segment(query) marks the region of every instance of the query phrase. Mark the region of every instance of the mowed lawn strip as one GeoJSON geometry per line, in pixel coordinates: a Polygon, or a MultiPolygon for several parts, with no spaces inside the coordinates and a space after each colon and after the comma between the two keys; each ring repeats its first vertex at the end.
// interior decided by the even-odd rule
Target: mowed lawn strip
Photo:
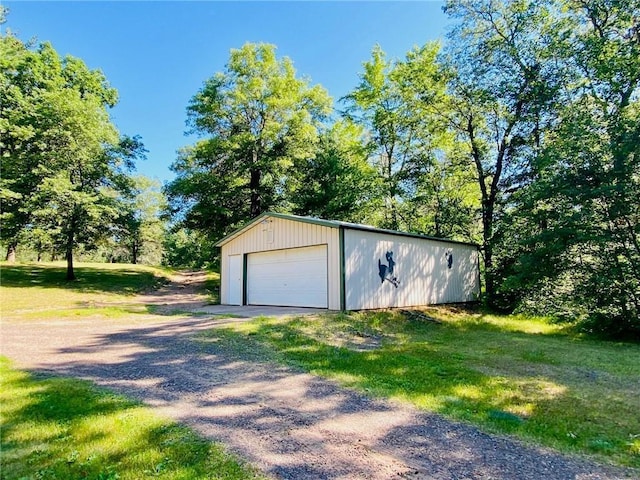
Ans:
{"type": "Polygon", "coordinates": [[[18,320],[41,320],[60,318],[68,319],[93,317],[98,318],[123,318],[138,314],[154,313],[152,308],[134,303],[135,295],[157,288],[168,281],[170,271],[158,268],[139,265],[105,264],[79,263],[75,268],[78,280],[71,282],[65,280],[66,265],[62,262],[50,263],[16,264],[2,263],[0,267],[0,297],[3,319],[18,320]]]}
{"type": "Polygon", "coordinates": [[[149,408],[94,386],[87,382],[73,379],[35,376],[12,368],[6,359],[0,358],[0,379],[2,478],[6,480],[28,478],[71,479],[87,478],[119,480],[148,478],[171,479],[236,479],[261,478],[259,473],[224,451],[220,445],[209,442],[187,428],[155,415],[149,408]]]}
{"type": "Polygon", "coordinates": [[[342,384],[377,396],[401,399],[423,409],[475,424],[488,431],[508,434],[565,452],[585,454],[606,462],[640,468],[640,345],[617,343],[579,338],[544,319],[480,314],[434,307],[425,312],[443,323],[437,324],[429,321],[411,320],[396,312],[379,312],[321,315],[280,320],[264,318],[211,331],[207,335],[222,339],[236,348],[255,353],[259,346],[263,354],[313,373],[338,380],[342,384]]]}
{"type": "MultiPolygon", "coordinates": [[[[91,385],[87,382],[73,379],[35,376],[12,368],[7,360],[0,357],[0,427],[3,479],[40,478],[76,478],[123,479],[157,478],[166,479],[242,479],[259,477],[255,470],[224,452],[223,448],[200,437],[190,430],[158,416],[140,404],[91,385]]],[[[104,264],[80,264],[76,266],[77,282],[66,282],[64,263],[26,264],[3,264],[1,268],[0,296],[3,320],[19,321],[80,318],[84,319],[129,318],[136,314],[155,313],[152,309],[134,302],[135,295],[157,288],[168,281],[170,271],[138,265],[104,264]]]]}

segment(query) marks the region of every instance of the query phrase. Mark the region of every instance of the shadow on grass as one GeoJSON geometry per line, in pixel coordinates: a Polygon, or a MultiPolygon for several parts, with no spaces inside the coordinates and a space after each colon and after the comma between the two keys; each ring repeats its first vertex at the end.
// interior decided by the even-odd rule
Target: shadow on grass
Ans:
{"type": "Polygon", "coordinates": [[[61,288],[84,293],[108,292],[126,295],[133,295],[159,286],[166,283],[166,279],[158,277],[152,271],[124,266],[106,269],[97,267],[81,266],[75,267],[77,281],[66,281],[66,267],[58,265],[40,265],[34,264],[16,265],[2,264],[1,269],[1,281],[3,287],[12,288],[38,287],[43,288],[61,288]]]}
{"type": "MultiPolygon", "coordinates": [[[[252,341],[271,346],[277,353],[274,358],[323,376],[340,379],[346,385],[383,397],[394,397],[407,400],[422,408],[482,426],[493,432],[508,433],[566,451],[596,455],[640,469],[640,442],[636,434],[640,429],[640,386],[637,382],[640,348],[634,345],[592,341],[575,342],[565,336],[505,331],[494,324],[483,328],[480,319],[472,324],[435,325],[401,320],[391,314],[370,323],[356,321],[355,330],[391,334],[384,346],[375,351],[363,352],[330,344],[309,333],[311,323],[304,319],[276,323],[272,322],[255,323],[245,342],[252,341]]],[[[237,345],[243,335],[229,330],[226,334],[237,345]]]]}
{"type": "Polygon", "coordinates": [[[211,274],[207,279],[204,285],[204,290],[209,298],[209,304],[215,305],[220,304],[220,274],[211,274]]]}
{"type": "MultiPolygon", "coordinates": [[[[491,383],[491,376],[465,367],[463,360],[442,350],[442,345],[421,345],[421,352],[398,348],[394,353],[389,345],[378,351],[356,353],[308,339],[290,325],[263,318],[254,323],[256,330],[245,336],[230,329],[237,320],[191,319],[98,332],[60,344],[46,364],[49,372],[88,379],[161,408],[171,408],[177,418],[222,441],[247,458],[260,462],[271,475],[284,478],[388,478],[405,473],[419,477],[458,478],[579,478],[595,473],[604,478],[616,478],[617,470],[612,474],[606,468],[519,444],[507,438],[489,436],[468,425],[450,422],[436,415],[414,412],[351,390],[339,389],[335,384],[271,362],[282,355],[264,344],[268,336],[280,342],[290,364],[320,373],[331,371],[350,377],[352,386],[375,393],[415,389],[428,394],[420,376],[446,379],[440,387],[450,408],[475,409],[472,401],[459,404],[454,390],[469,385],[480,389],[491,383]],[[453,357],[451,364],[424,357],[427,353],[453,357]],[[379,469],[390,464],[378,461],[393,458],[393,472],[379,469]]],[[[139,428],[144,440],[163,449],[169,441],[154,438],[158,426],[139,428]]],[[[502,413],[501,404],[493,405],[485,413],[500,422],[516,421],[502,413]]],[[[164,468],[164,451],[145,464],[145,469],[164,468]]],[[[113,424],[120,410],[91,418],[91,424],[103,419],[113,424]]],[[[552,401],[556,402],[567,394],[560,391],[552,401]]],[[[113,453],[115,462],[122,461],[119,451],[113,453]]],[[[120,439],[113,444],[127,448],[120,439]]],[[[429,334],[427,326],[418,329],[429,334]]],[[[435,332],[445,329],[430,327],[435,332]]]]}
{"type": "Polygon", "coordinates": [[[252,478],[254,474],[216,446],[202,439],[186,428],[155,417],[137,403],[93,386],[87,382],[38,374],[30,374],[9,369],[6,362],[1,362],[3,412],[2,435],[2,478],[87,478],[104,479],[147,478],[157,476],[164,478],[209,478],[211,472],[217,472],[225,478],[236,479],[252,478]]]}

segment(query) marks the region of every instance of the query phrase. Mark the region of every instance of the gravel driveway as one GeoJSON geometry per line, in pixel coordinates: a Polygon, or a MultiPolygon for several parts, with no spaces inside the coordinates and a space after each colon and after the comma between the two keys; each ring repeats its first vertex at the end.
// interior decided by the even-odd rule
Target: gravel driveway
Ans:
{"type": "MultiPolygon", "coordinates": [[[[204,343],[199,333],[240,319],[193,317],[155,317],[137,320],[17,322],[2,321],[0,353],[14,360],[18,367],[86,379],[141,400],[159,411],[189,425],[206,437],[221,441],[230,449],[274,478],[295,479],[592,479],[637,478],[637,473],[591,463],[523,445],[510,439],[485,434],[472,427],[454,422],[395,403],[370,399],[325,380],[281,366],[238,356],[215,342],[204,343]]],[[[171,297],[182,305],[198,301],[179,296],[162,296],[163,305],[171,297]]]]}

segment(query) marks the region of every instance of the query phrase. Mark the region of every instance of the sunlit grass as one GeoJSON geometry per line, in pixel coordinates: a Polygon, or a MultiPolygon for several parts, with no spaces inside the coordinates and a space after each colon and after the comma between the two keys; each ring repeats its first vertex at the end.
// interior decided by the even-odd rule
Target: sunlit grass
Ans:
{"type": "Polygon", "coordinates": [[[420,408],[476,424],[489,431],[512,434],[523,439],[569,452],[591,455],[603,460],[640,469],[640,346],[584,339],[574,336],[563,327],[540,318],[483,314],[441,307],[425,310],[426,315],[443,322],[439,324],[426,321],[410,320],[397,313],[379,312],[322,315],[281,320],[263,318],[248,323],[232,325],[208,334],[245,351],[253,350],[316,374],[336,379],[344,385],[378,396],[394,398],[409,402],[420,408]]]}
{"type": "Polygon", "coordinates": [[[205,290],[209,298],[209,304],[220,304],[220,273],[212,271],[207,271],[207,277],[205,283],[205,290]]]}
{"type": "Polygon", "coordinates": [[[71,319],[92,317],[103,318],[119,318],[138,313],[149,313],[145,307],[127,303],[136,295],[155,288],[167,281],[168,272],[162,269],[138,265],[79,263],[75,268],[78,279],[72,283],[65,280],[66,264],[59,262],[49,263],[15,264],[1,263],[0,268],[0,299],[3,319],[18,319],[25,320],[59,318],[71,319]],[[113,305],[114,301],[122,304],[113,305]]]}
{"type": "Polygon", "coordinates": [[[259,474],[224,451],[222,447],[205,440],[186,428],[160,417],[141,405],[79,380],[38,377],[11,368],[6,360],[0,358],[0,379],[2,478],[7,480],[29,478],[68,479],[84,478],[105,479],[138,479],[147,478],[176,479],[237,479],[256,478],[259,474]]]}
{"type": "Polygon", "coordinates": [[[27,320],[32,319],[36,320],[59,319],[97,319],[130,317],[131,315],[151,313],[151,309],[143,305],[124,305],[120,306],[89,306],[81,308],[61,308],[37,310],[31,310],[22,313],[21,318],[27,320]]]}
{"type": "MultiPolygon", "coordinates": [[[[65,280],[66,266],[63,262],[15,264],[0,262],[0,306],[3,319],[21,321],[59,319],[69,320],[78,319],[123,319],[134,318],[138,315],[201,315],[190,311],[168,308],[157,305],[145,305],[134,302],[135,296],[158,288],[167,283],[175,272],[166,268],[124,264],[92,263],[77,263],[75,269],[78,280],[71,282],[65,280]]],[[[208,304],[219,304],[219,272],[207,271],[203,292],[208,298],[208,304]]]]}

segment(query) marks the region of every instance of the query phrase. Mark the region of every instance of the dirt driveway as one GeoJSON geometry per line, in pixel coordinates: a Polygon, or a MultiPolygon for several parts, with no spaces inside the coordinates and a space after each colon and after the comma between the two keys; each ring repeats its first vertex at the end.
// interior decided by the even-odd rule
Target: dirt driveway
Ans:
{"type": "MultiPolygon", "coordinates": [[[[545,450],[524,446],[510,439],[485,434],[472,427],[456,423],[391,402],[374,400],[341,388],[331,382],[281,366],[234,354],[215,342],[203,343],[200,332],[242,319],[195,316],[156,317],[135,321],[55,321],[19,323],[2,321],[0,353],[12,359],[22,368],[87,379],[141,400],[159,411],[189,425],[205,436],[225,443],[229,448],[274,478],[293,479],[381,479],[402,478],[435,479],[588,479],[633,478],[634,473],[562,456],[545,450]]],[[[170,308],[190,304],[193,311],[209,309],[193,288],[197,282],[184,277],[158,294],[138,300],[170,308]]]]}

